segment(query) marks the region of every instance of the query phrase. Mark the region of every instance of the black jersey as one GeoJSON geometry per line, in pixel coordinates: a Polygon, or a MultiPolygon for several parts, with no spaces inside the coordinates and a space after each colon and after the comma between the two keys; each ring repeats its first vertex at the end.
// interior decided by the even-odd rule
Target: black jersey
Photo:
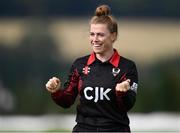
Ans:
{"type": "Polygon", "coordinates": [[[53,100],[59,105],[66,108],[72,105],[79,94],[79,102],[77,106],[77,113],[76,122],[80,124],[98,127],[105,126],[109,127],[117,125],[122,126],[129,126],[129,120],[127,115],[127,111],[131,109],[135,102],[138,83],[138,77],[136,67],[134,62],[127,59],[119,55],[117,51],[113,50],[115,51],[111,58],[107,62],[102,62],[96,58],[94,53],[85,57],[79,58],[73,63],[69,77],[67,82],[66,82],[63,90],[60,90],[52,94],[53,100]],[[130,89],[126,93],[118,92],[115,89],[117,83],[120,83],[126,79],[130,79],[130,89]]]}

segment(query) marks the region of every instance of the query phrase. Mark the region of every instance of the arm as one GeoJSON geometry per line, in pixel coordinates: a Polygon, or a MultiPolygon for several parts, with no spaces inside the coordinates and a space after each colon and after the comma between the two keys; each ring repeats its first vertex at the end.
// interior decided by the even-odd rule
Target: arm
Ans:
{"type": "Polygon", "coordinates": [[[138,84],[138,76],[136,67],[134,63],[132,63],[127,72],[124,76],[123,74],[124,77],[120,79],[122,80],[121,83],[117,84],[116,89],[116,98],[118,105],[122,110],[129,111],[134,105],[136,100],[136,96],[138,84]]]}
{"type": "Polygon", "coordinates": [[[63,90],[58,88],[61,88],[59,84],[58,84],[58,80],[60,81],[60,80],[56,78],[55,80],[55,76],[53,81],[53,78],[49,80],[49,81],[46,85],[47,90],[51,92],[51,96],[54,101],[54,102],[63,107],[66,108],[70,107],[74,102],[76,98],[78,93],[77,88],[78,83],[79,79],[79,75],[77,69],[73,66],[75,65],[72,65],[70,73],[68,77],[68,79],[64,85],[64,89],[63,90]],[[54,87],[54,89],[50,89],[52,88],[54,87]],[[57,83],[58,85],[56,86],[57,83]],[[50,87],[47,86],[49,85],[50,87]],[[51,81],[53,82],[50,82],[51,81]],[[52,91],[53,90],[55,91],[52,91]]]}

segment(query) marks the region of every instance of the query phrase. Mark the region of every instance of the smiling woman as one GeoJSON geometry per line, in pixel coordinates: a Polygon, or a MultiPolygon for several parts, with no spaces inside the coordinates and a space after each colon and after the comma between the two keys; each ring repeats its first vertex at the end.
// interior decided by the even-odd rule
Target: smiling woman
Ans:
{"type": "Polygon", "coordinates": [[[134,62],[119,55],[117,50],[113,48],[113,44],[117,37],[117,24],[114,20],[110,14],[110,7],[106,5],[102,5],[96,8],[95,14],[92,18],[90,24],[90,43],[92,47],[93,52],[89,55],[76,59],[72,66],[70,71],[69,78],[65,84],[64,89],[60,89],[61,87],[61,82],[59,78],[54,77],[49,80],[46,85],[46,89],[50,92],[53,100],[59,105],[65,108],[70,107],[75,101],[78,94],[79,96],[79,103],[77,107],[77,112],[76,121],[77,123],[73,129],[73,132],[115,132],[124,132],[122,131],[130,132],[129,121],[127,114],[128,111],[132,108],[135,103],[138,84],[138,76],[135,64],[134,62]]]}
{"type": "Polygon", "coordinates": [[[95,16],[93,17],[92,18],[90,24],[90,41],[92,45],[93,49],[93,50],[96,54],[97,58],[101,60],[101,61],[105,61],[109,59],[113,53],[113,42],[117,39],[118,29],[117,23],[114,19],[110,14],[111,12],[110,8],[106,5],[102,5],[97,8],[95,12],[95,16]]]}
{"type": "Polygon", "coordinates": [[[113,42],[116,36],[114,35],[116,34],[111,34],[107,28],[107,25],[105,24],[91,24],[90,33],[90,41],[92,45],[93,50],[96,54],[97,58],[101,60],[101,61],[105,61],[109,59],[113,53],[113,42]]]}

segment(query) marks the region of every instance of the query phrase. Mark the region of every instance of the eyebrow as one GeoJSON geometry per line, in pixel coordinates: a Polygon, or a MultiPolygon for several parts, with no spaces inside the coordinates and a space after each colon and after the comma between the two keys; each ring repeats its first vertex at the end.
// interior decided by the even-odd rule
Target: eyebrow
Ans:
{"type": "Polygon", "coordinates": [[[106,34],[102,32],[96,32],[98,33],[94,32],[90,32],[88,33],[99,34],[106,34]]]}

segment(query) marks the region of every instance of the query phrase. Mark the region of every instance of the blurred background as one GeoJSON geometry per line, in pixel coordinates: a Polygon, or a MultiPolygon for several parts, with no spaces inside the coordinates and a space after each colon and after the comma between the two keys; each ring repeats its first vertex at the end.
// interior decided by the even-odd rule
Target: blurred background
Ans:
{"type": "MultiPolygon", "coordinates": [[[[76,111],[76,104],[68,109],[64,109],[56,105],[51,99],[49,94],[44,87],[46,83],[53,75],[61,78],[64,83],[72,63],[78,57],[91,53],[91,49],[88,38],[89,36],[89,21],[98,5],[103,4],[108,4],[112,9],[113,16],[117,19],[119,27],[119,34],[118,39],[113,46],[118,49],[121,55],[126,57],[135,61],[139,72],[139,86],[136,104],[130,112],[131,119],[135,121],[134,128],[137,128],[136,121],[142,120],[141,124],[146,121],[147,115],[154,113],[162,114],[153,117],[159,120],[157,116],[169,116],[173,115],[172,122],[176,118],[180,118],[180,70],[180,0],[137,0],[133,1],[129,0],[82,0],[74,1],[68,0],[64,1],[58,0],[40,0],[36,1],[30,0],[1,0],[0,3],[0,125],[0,130],[5,130],[11,127],[2,127],[10,118],[19,118],[23,116],[32,116],[37,118],[48,115],[48,121],[50,116],[61,116],[55,123],[63,117],[73,117],[70,121],[74,121],[74,115],[76,111]],[[143,120],[136,115],[144,115],[143,120]]],[[[180,130],[180,119],[176,121],[174,130],[180,130]]]]}

